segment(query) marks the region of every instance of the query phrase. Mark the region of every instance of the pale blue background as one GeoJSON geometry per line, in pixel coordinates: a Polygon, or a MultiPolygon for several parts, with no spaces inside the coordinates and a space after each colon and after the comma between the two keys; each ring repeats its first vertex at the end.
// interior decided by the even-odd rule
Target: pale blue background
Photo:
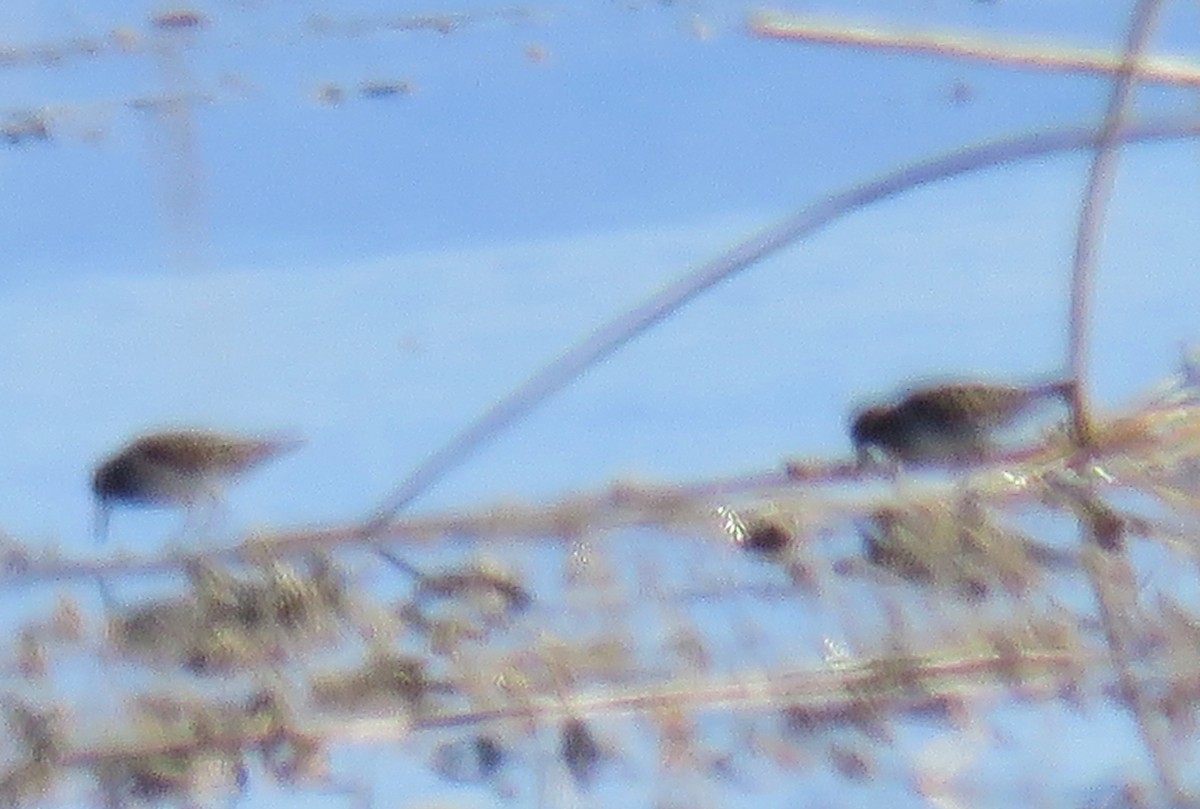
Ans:
{"type": "MultiPolygon", "coordinates": [[[[229,508],[244,525],[333,522],[362,514],[461,426],[568,345],[700,262],[823,195],[912,161],[995,136],[1099,120],[1109,92],[1101,80],[748,39],[741,3],[541,3],[524,23],[490,18],[450,35],[372,29],[358,37],[315,35],[311,15],[378,20],[410,14],[505,8],[502,4],[209,2],[207,30],[163,39],[183,55],[174,63],[142,53],[0,68],[0,111],[47,110],[54,141],[0,148],[0,417],[0,526],[23,541],[82,550],[89,538],[89,467],[136,430],[175,424],[301,432],[308,446],[232,491],[229,508]],[[213,103],[194,108],[191,157],[160,119],[125,104],[163,91],[212,93],[213,103]],[[362,80],[410,80],[412,97],[367,101],[354,90],[362,80]],[[349,95],[338,108],[317,104],[317,88],[340,83],[349,95]],[[971,86],[968,103],[950,103],[956,82],[971,86]],[[189,187],[200,195],[194,207],[174,201],[189,187]],[[541,63],[526,58],[529,45],[549,54],[541,63]]],[[[900,197],[852,216],[729,281],[596,369],[454,473],[415,507],[459,507],[601,487],[619,477],[688,480],[774,468],[785,455],[845,453],[844,421],[851,404],[924,374],[1040,375],[1060,369],[1065,355],[1066,277],[1088,156],[1080,154],[995,169],[900,197]]],[[[1199,146],[1182,142],[1134,149],[1124,154],[1102,250],[1095,332],[1096,391],[1113,408],[1176,369],[1179,343],[1197,338],[1199,146]]],[[[897,25],[947,27],[1096,47],[1117,47],[1128,11],[1124,2],[921,2],[785,3],[782,7],[897,25]]],[[[7,0],[0,10],[0,44],[39,45],[126,28],[151,41],[148,3],[7,0]]],[[[1164,53],[1197,54],[1200,5],[1169,3],[1155,47],[1164,53]]],[[[120,512],[113,525],[118,548],[149,551],[177,517],[120,512]]],[[[1196,95],[1154,88],[1138,94],[1139,113],[1194,114],[1196,95]]],[[[840,794],[833,783],[811,806],[896,796],[840,794]]],[[[1087,760],[1109,775],[1122,757],[1109,745],[1087,760]]],[[[768,779],[763,795],[796,795],[789,784],[768,779]]],[[[415,780],[404,795],[425,794],[432,781],[415,780]]]]}

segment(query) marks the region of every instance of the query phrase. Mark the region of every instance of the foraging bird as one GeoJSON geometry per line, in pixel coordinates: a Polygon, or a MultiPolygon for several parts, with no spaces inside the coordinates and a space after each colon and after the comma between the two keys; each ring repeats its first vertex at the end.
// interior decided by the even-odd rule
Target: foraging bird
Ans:
{"type": "Polygon", "coordinates": [[[987,455],[993,433],[1010,426],[1046,399],[1059,397],[1068,402],[1074,386],[1072,381],[1057,381],[1043,384],[1024,386],[982,383],[950,383],[912,390],[894,404],[869,407],[856,413],[851,425],[851,437],[861,465],[866,463],[873,453],[881,453],[897,461],[916,465],[961,463],[979,460],[987,455]]]}
{"type": "Polygon", "coordinates": [[[147,506],[181,506],[189,509],[202,501],[217,501],[221,484],[247,470],[298,446],[299,440],[286,438],[247,438],[200,430],[185,430],[152,433],[136,438],[98,465],[93,475],[92,490],[97,503],[96,536],[101,540],[107,535],[107,524],[112,506],[119,504],[147,506]]]}

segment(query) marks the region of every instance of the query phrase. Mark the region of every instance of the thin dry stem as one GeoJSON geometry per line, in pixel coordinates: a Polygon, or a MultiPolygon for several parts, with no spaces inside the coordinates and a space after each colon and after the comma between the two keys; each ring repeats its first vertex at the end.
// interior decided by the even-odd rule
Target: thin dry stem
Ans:
{"type": "MultiPolygon", "coordinates": [[[[758,11],[751,16],[748,26],[750,33],[761,38],[804,43],[854,47],[959,60],[977,61],[1009,67],[1058,73],[1077,72],[1101,76],[1120,76],[1125,62],[1121,55],[1099,50],[1065,47],[1053,42],[1020,44],[1007,40],[992,39],[959,32],[907,31],[847,23],[842,21],[824,22],[811,16],[774,11],[758,11]]],[[[1200,87],[1200,65],[1185,59],[1146,58],[1139,63],[1139,80],[1150,83],[1184,87],[1200,87]]]]}
{"type": "Polygon", "coordinates": [[[1071,280],[1069,328],[1069,369],[1075,385],[1072,391],[1072,402],[1075,436],[1082,446],[1090,446],[1094,439],[1087,393],[1089,377],[1088,358],[1090,342],[1091,311],[1097,248],[1105,213],[1112,191],[1120,141],[1119,134],[1124,126],[1134,91],[1142,75],[1142,55],[1153,31],[1161,6],[1161,0],[1139,0],[1134,10],[1121,60],[1115,78],[1090,170],[1077,230],[1071,280]]]}

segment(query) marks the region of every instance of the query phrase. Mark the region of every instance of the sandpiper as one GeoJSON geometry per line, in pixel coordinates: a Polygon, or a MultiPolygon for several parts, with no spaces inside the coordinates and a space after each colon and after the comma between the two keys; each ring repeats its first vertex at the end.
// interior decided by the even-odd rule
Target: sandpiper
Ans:
{"type": "Polygon", "coordinates": [[[1041,402],[1056,396],[1068,402],[1074,383],[1069,380],[1027,386],[972,382],[950,383],[912,389],[893,404],[874,406],[858,411],[852,420],[851,437],[861,465],[877,452],[903,463],[918,465],[969,463],[986,457],[994,433],[1014,424],[1041,402]]]}
{"type": "Polygon", "coordinates": [[[113,455],[100,462],[93,475],[92,490],[97,503],[96,535],[99,540],[105,539],[111,508],[115,505],[181,507],[189,510],[205,501],[213,503],[219,500],[221,486],[239,474],[300,445],[299,439],[278,437],[252,438],[201,430],[178,430],[145,434],[132,440],[113,455]]]}

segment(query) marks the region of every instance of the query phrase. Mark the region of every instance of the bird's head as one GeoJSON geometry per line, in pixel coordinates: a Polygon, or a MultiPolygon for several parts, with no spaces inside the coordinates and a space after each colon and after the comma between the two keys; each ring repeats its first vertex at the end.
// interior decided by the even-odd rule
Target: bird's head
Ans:
{"type": "Polygon", "coordinates": [[[136,472],[133,466],[127,459],[118,457],[102,463],[95,471],[92,482],[93,495],[100,504],[107,504],[117,500],[135,498],[139,489],[136,472]]]}
{"type": "Polygon", "coordinates": [[[853,446],[860,466],[864,466],[871,462],[876,454],[889,444],[889,438],[895,433],[895,415],[893,407],[874,406],[858,411],[851,421],[850,433],[853,446]]]}
{"type": "Polygon", "coordinates": [[[97,542],[104,542],[107,537],[109,520],[113,505],[119,502],[140,500],[142,487],[137,472],[136,466],[125,457],[116,457],[104,462],[97,467],[92,480],[92,490],[96,503],[94,522],[94,535],[97,542]]]}

